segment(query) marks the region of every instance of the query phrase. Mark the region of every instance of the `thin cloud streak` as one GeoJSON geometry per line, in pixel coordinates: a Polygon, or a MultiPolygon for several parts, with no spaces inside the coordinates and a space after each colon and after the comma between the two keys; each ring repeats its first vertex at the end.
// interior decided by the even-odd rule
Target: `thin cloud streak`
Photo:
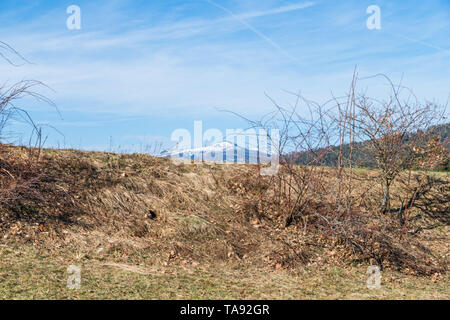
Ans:
{"type": "MultiPolygon", "coordinates": [[[[293,62],[299,64],[299,60],[285,50],[274,41],[259,31],[244,20],[245,15],[236,15],[230,10],[222,6],[211,0],[205,0],[205,1],[227,13],[258,36],[267,43],[288,58],[293,62]]],[[[268,11],[250,14],[246,14],[250,17],[260,17],[264,15],[274,14],[278,13],[291,11],[301,9],[298,5],[296,6],[290,6],[290,8],[284,7],[268,11]]],[[[306,8],[312,6],[312,3],[306,3],[302,8],[306,8]]]]}
{"type": "Polygon", "coordinates": [[[263,11],[258,11],[247,13],[240,14],[234,15],[237,17],[241,19],[257,18],[260,17],[278,14],[290,12],[299,10],[314,6],[316,4],[313,2],[304,2],[306,3],[301,3],[297,4],[284,6],[269,10],[263,11]]]}
{"type": "Polygon", "coordinates": [[[437,50],[441,51],[446,54],[449,55],[450,55],[450,50],[443,48],[439,46],[434,45],[423,41],[411,38],[400,34],[390,32],[388,33],[399,38],[412,42],[437,50]]]}

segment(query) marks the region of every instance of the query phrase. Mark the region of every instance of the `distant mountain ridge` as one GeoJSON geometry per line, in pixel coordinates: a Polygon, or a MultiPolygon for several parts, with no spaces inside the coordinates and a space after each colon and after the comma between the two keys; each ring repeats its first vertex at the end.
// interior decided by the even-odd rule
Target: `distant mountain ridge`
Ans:
{"type": "Polygon", "coordinates": [[[258,148],[249,148],[240,146],[227,141],[218,142],[208,146],[197,148],[183,149],[177,146],[171,150],[165,150],[161,152],[160,157],[172,158],[173,159],[198,161],[211,162],[243,163],[259,163],[263,162],[270,157],[257,149],[258,148]]]}

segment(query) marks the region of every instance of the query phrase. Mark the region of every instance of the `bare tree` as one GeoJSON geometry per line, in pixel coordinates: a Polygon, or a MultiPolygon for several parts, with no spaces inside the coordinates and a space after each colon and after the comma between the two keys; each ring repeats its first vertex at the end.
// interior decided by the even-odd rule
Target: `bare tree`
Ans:
{"type": "Polygon", "coordinates": [[[383,194],[381,206],[381,210],[384,214],[390,210],[390,188],[393,182],[402,170],[417,167],[424,163],[436,160],[435,154],[427,149],[432,137],[428,133],[430,128],[438,123],[442,118],[441,108],[438,104],[430,102],[421,103],[410,90],[400,85],[394,85],[392,81],[384,75],[376,75],[387,80],[391,92],[385,100],[374,99],[363,94],[355,95],[353,104],[356,110],[350,117],[355,127],[355,132],[361,143],[363,151],[373,155],[380,173],[380,180],[383,194]]]}
{"type": "MultiPolygon", "coordinates": [[[[25,122],[31,126],[32,130],[29,141],[29,149],[30,157],[33,157],[33,147],[37,148],[37,159],[39,159],[40,151],[46,140],[42,133],[43,125],[39,125],[35,123],[25,108],[17,103],[26,98],[31,98],[38,102],[42,102],[55,108],[59,115],[61,116],[57,107],[51,100],[39,92],[40,89],[45,88],[52,90],[48,86],[41,82],[36,80],[22,80],[10,85],[4,84],[0,84],[0,141],[4,142],[6,137],[4,135],[4,129],[8,122],[14,118],[25,122]]],[[[4,60],[10,65],[14,67],[18,67],[24,64],[32,64],[11,46],[4,42],[0,41],[0,59],[4,60]]],[[[46,125],[57,132],[62,135],[62,133],[54,127],[46,125]]]]}
{"type": "Polygon", "coordinates": [[[31,62],[21,55],[21,54],[8,44],[0,40],[0,58],[4,60],[11,65],[17,67],[26,64],[31,64],[31,62]]]}
{"type": "Polygon", "coordinates": [[[264,204],[259,203],[258,207],[273,208],[277,213],[283,227],[289,227],[296,219],[301,218],[303,214],[312,203],[315,197],[311,197],[311,192],[316,192],[323,185],[321,181],[324,170],[320,166],[321,160],[331,147],[329,138],[334,127],[331,122],[335,121],[327,115],[327,102],[323,105],[305,99],[300,93],[287,92],[293,97],[294,103],[282,106],[270,97],[267,98],[273,103],[275,111],[267,114],[257,121],[251,120],[239,115],[238,116],[248,122],[251,127],[257,130],[261,129],[269,134],[269,140],[275,139],[270,134],[274,128],[279,132],[278,141],[272,141],[271,146],[278,146],[278,150],[271,150],[276,153],[280,161],[279,169],[272,177],[264,179],[259,178],[259,182],[265,186],[258,189],[266,195],[261,194],[257,197],[261,202],[265,200],[264,204]],[[300,166],[297,162],[297,156],[300,152],[308,154],[308,160],[300,166]]]}

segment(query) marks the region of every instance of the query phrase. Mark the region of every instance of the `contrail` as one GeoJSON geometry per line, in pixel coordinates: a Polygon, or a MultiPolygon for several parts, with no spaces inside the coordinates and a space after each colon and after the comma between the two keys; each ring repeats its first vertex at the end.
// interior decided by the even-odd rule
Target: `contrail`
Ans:
{"type": "Polygon", "coordinates": [[[430,48],[435,49],[439,51],[443,51],[446,54],[450,55],[450,50],[434,45],[423,41],[410,38],[406,36],[390,32],[386,32],[392,35],[403,39],[408,41],[417,43],[430,48]]]}
{"type": "MultiPolygon", "coordinates": [[[[252,26],[240,17],[228,9],[222,6],[211,0],[205,0],[205,1],[227,13],[258,36],[271,46],[277,50],[292,61],[297,64],[300,62],[296,58],[286,51],[275,42],[252,26]]],[[[314,5],[310,2],[301,7],[301,8],[305,8],[314,5]]],[[[273,12],[278,13],[285,12],[288,10],[280,10],[273,12]]],[[[299,7],[295,7],[295,9],[301,9],[299,7]]]]}

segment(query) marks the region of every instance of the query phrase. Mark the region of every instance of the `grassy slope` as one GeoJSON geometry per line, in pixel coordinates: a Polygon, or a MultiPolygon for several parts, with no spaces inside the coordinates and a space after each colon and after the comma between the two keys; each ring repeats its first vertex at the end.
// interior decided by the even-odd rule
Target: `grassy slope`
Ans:
{"type": "MultiPolygon", "coordinates": [[[[388,270],[383,271],[382,289],[369,291],[366,286],[366,264],[338,264],[324,251],[318,251],[309,264],[277,265],[274,259],[284,250],[279,233],[275,234],[262,222],[255,225],[254,217],[233,209],[239,199],[230,194],[225,183],[228,178],[243,174],[245,167],[216,168],[208,166],[175,166],[163,160],[142,156],[125,156],[96,153],[45,150],[43,165],[53,176],[48,185],[72,195],[81,205],[73,207],[72,200],[51,199],[50,205],[30,208],[32,216],[26,212],[9,216],[1,210],[0,229],[0,299],[258,299],[379,299],[450,299],[448,275],[433,277],[419,277],[388,270]],[[71,263],[82,268],[82,288],[74,291],[66,288],[66,269],[71,263]],[[157,213],[157,219],[151,221],[146,215],[150,209],[157,213]]],[[[441,228],[428,232],[435,254],[442,256],[448,255],[448,230],[441,228]]],[[[284,231],[288,240],[297,238],[295,230],[284,231]]]]}
{"type": "Polygon", "coordinates": [[[393,271],[383,271],[381,289],[372,290],[366,289],[366,267],[353,267],[345,268],[334,266],[308,267],[297,273],[286,270],[272,270],[253,267],[245,263],[234,263],[218,265],[209,268],[186,266],[157,267],[145,265],[107,262],[94,257],[77,260],[71,254],[50,255],[41,255],[33,248],[17,248],[1,247],[0,252],[0,299],[7,299],[450,299],[448,278],[438,280],[409,276],[393,271]],[[70,290],[66,288],[66,266],[73,263],[82,267],[82,285],[80,290],[70,290]]]}

